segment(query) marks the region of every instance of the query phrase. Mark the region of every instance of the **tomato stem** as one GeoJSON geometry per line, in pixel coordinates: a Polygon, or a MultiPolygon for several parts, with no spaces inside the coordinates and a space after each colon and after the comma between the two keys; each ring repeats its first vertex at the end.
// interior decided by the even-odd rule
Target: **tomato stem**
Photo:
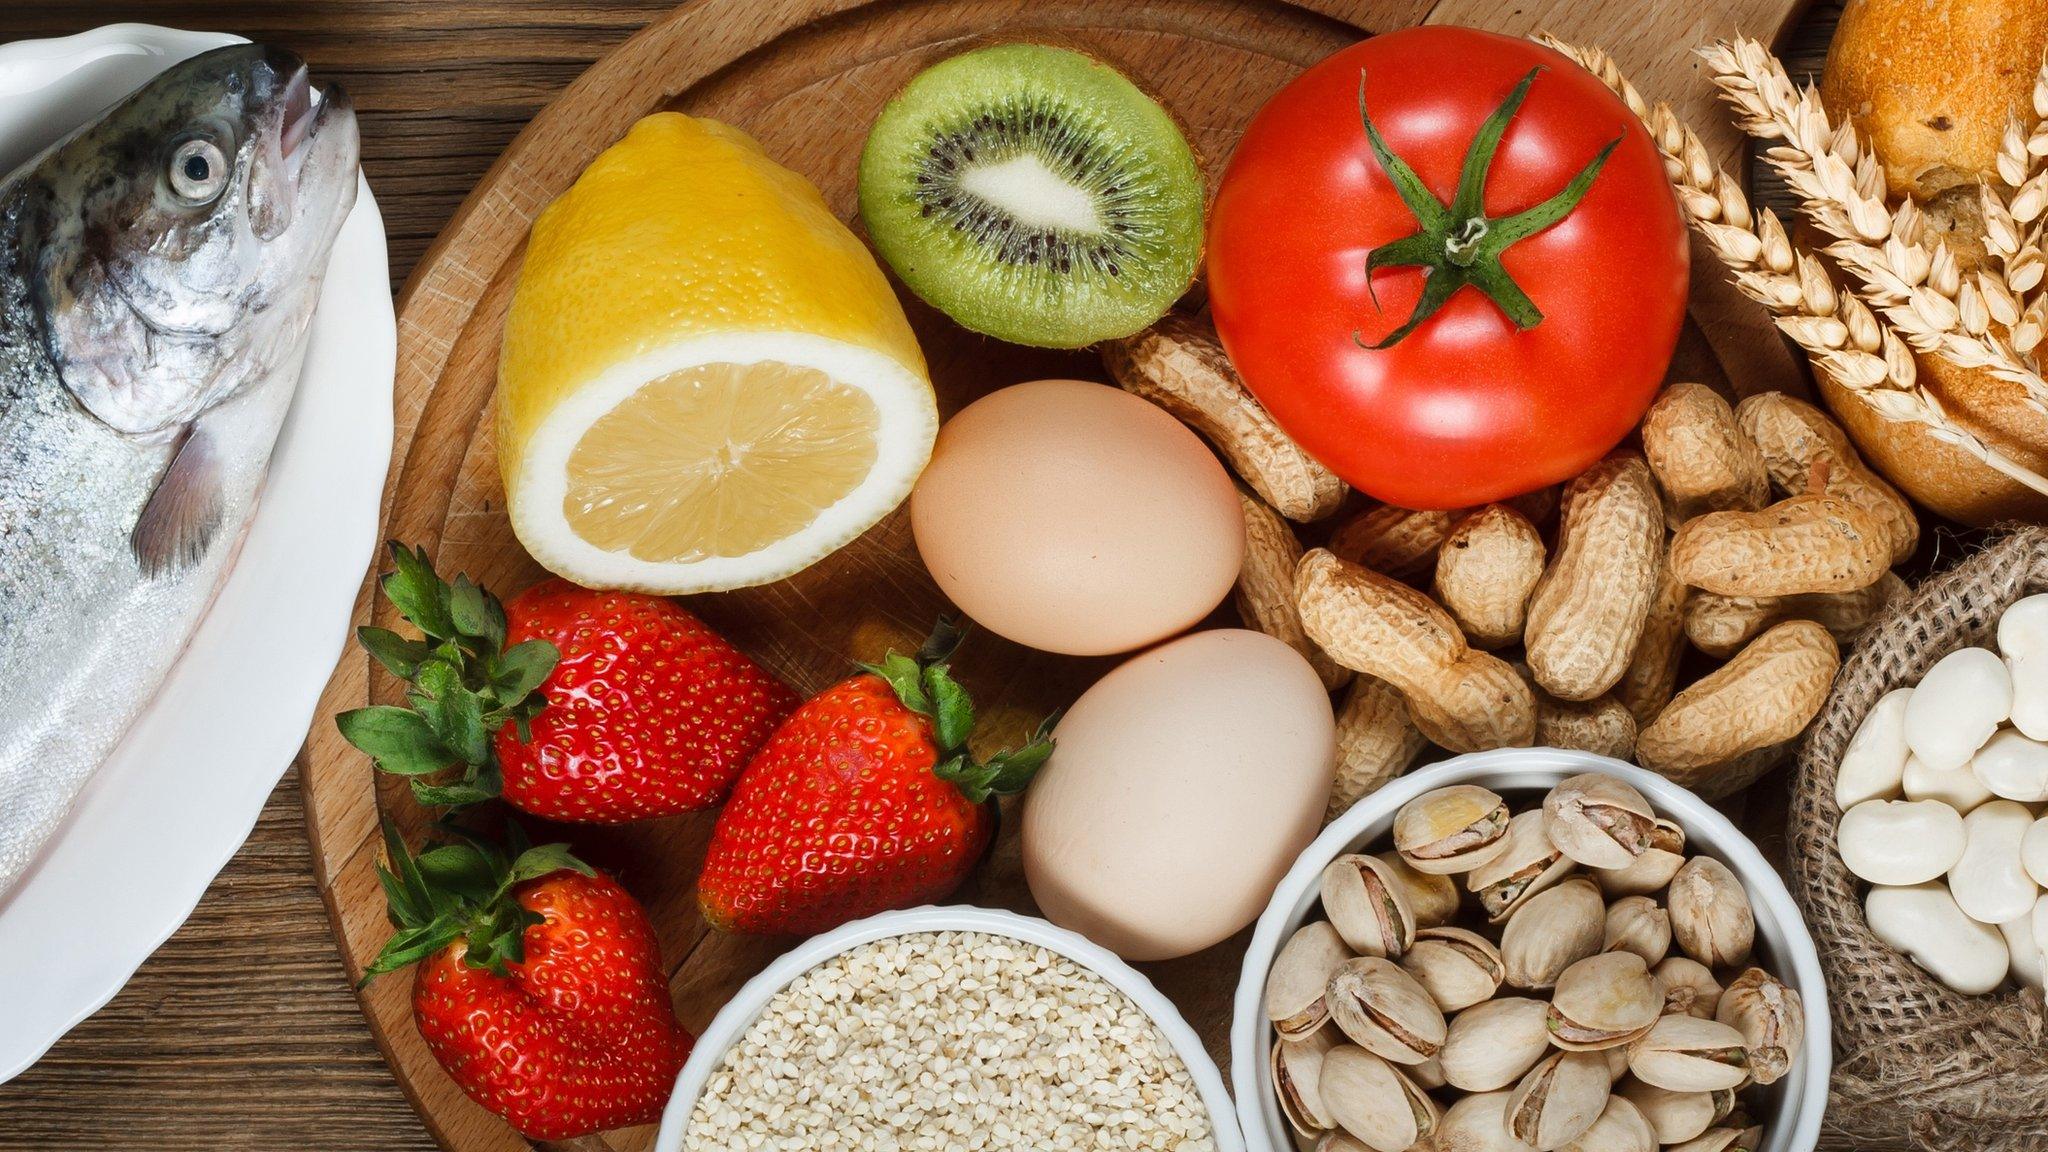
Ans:
{"type": "Polygon", "coordinates": [[[1439,201],[1417,174],[1387,143],[1370,116],[1366,98],[1366,73],[1361,69],[1358,93],[1359,114],[1373,152],[1396,192],[1417,220],[1419,231],[1371,250],[1366,263],[1368,293],[1378,306],[1373,280],[1380,268],[1404,266],[1424,268],[1424,291],[1407,321],[1378,343],[1369,344],[1355,331],[1352,339],[1363,348],[1383,349],[1398,343],[1439,310],[1460,289],[1469,285],[1484,293],[1522,331],[1542,321],[1542,311],[1501,265],[1501,256],[1511,245],[1554,226],[1577,207],[1622,139],[1611,140],[1563,189],[1537,206],[1498,220],[1485,216],[1483,191],[1498,145],[1543,68],[1533,67],[1479,128],[1465,156],[1456,193],[1449,206],[1439,201]]]}

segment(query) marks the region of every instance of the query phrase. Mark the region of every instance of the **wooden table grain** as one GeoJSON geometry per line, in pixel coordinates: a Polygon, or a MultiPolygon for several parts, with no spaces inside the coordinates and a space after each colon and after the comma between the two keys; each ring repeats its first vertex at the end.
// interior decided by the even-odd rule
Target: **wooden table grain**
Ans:
{"type": "MultiPolygon", "coordinates": [[[[272,795],[250,840],[216,881],[192,918],[141,970],[117,999],[55,1046],[38,1065],[0,1089],[0,1152],[148,1149],[152,1152],[429,1152],[433,1148],[372,1043],[345,978],[312,877],[295,768],[272,795]]],[[[73,0],[54,3],[0,2],[0,40],[63,35],[122,20],[230,31],[291,47],[305,56],[322,79],[342,82],[357,100],[364,139],[364,163],[387,222],[393,283],[400,284],[472,185],[532,114],[595,59],[672,5],[670,0],[73,0]]],[[[1833,23],[1835,4],[1820,3],[1791,47],[1794,67],[1815,67],[1833,23]]]]}

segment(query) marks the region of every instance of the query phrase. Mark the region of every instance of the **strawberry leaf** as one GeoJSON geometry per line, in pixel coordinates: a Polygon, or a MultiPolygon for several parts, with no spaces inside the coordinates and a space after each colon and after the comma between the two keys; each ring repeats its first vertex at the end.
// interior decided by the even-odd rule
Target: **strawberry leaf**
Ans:
{"type": "Polygon", "coordinates": [[[388,863],[380,863],[376,870],[386,896],[390,919],[398,930],[365,972],[364,981],[423,959],[459,940],[467,940],[464,963],[504,974],[507,965],[523,961],[523,931],[545,919],[519,903],[515,889],[520,883],[566,869],[589,875],[596,874],[562,843],[532,846],[516,824],[507,824],[507,838],[517,856],[474,831],[443,823],[439,829],[456,840],[433,846],[417,856],[411,855],[391,820],[382,821],[388,863]]]}
{"type": "Polygon", "coordinates": [[[433,646],[425,641],[406,639],[389,630],[365,625],[357,630],[358,641],[379,663],[394,675],[409,680],[415,675],[420,664],[434,652],[433,646]]]}
{"type": "Polygon", "coordinates": [[[487,651],[494,652],[503,647],[506,636],[507,622],[502,607],[496,599],[476,585],[466,574],[459,574],[451,586],[448,603],[451,621],[461,635],[482,641],[487,651]]]}
{"type": "Polygon", "coordinates": [[[442,741],[429,721],[418,713],[394,706],[376,705],[337,714],[336,723],[346,740],[371,756],[379,769],[397,775],[414,776],[443,771],[459,758],[442,741]]]}
{"type": "Polygon", "coordinates": [[[595,876],[595,871],[591,866],[574,856],[566,844],[550,844],[529,848],[521,852],[511,865],[510,874],[514,883],[543,876],[557,871],[572,870],[586,876],[595,876]]]}
{"type": "Polygon", "coordinates": [[[387,597],[405,618],[429,636],[439,640],[452,639],[459,634],[449,608],[449,588],[434,571],[423,547],[415,551],[393,541],[390,547],[396,569],[384,578],[382,586],[387,597]]]}
{"type": "Polygon", "coordinates": [[[935,738],[942,755],[964,746],[974,727],[974,711],[971,697],[965,688],[952,679],[947,664],[934,664],[926,667],[921,681],[932,704],[931,715],[933,719],[935,738]]]}
{"type": "Polygon", "coordinates": [[[522,701],[543,683],[559,661],[559,652],[553,644],[545,640],[534,639],[521,642],[506,650],[492,662],[489,679],[491,688],[500,701],[522,701]]]}
{"type": "Polygon", "coordinates": [[[923,667],[917,660],[892,651],[888,653],[880,664],[861,665],[864,669],[886,681],[906,708],[921,715],[932,715],[932,703],[923,686],[923,667]]]}

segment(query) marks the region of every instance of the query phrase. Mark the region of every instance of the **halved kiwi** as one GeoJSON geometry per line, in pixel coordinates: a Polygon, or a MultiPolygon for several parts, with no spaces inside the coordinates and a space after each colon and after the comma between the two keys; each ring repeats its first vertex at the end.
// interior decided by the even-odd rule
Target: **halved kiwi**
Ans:
{"type": "Polygon", "coordinates": [[[1159,318],[1190,285],[1201,255],[1204,184],[1194,156],[1173,118],[1122,75],[1079,52],[1017,42],[981,49],[948,59],[923,72],[885,106],[866,143],[860,168],[860,211],[876,248],[912,291],[966,327],[1018,344],[1067,349],[1132,334],[1159,318]]]}

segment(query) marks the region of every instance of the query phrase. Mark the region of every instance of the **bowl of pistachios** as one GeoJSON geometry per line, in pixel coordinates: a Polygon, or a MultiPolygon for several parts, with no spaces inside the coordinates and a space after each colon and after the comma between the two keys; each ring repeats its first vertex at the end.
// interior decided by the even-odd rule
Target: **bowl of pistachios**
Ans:
{"type": "Polygon", "coordinates": [[[1335,819],[1286,874],[1254,931],[1235,998],[1231,1071],[1240,1123],[1253,1152],[1404,1152],[1416,1148],[1487,1152],[1804,1152],[1818,1141],[1831,1065],[1826,992],[1812,938],[1777,873],[1738,828],[1690,792],[1633,765],[1587,753],[1539,747],[1463,755],[1396,780],[1335,819]]]}

